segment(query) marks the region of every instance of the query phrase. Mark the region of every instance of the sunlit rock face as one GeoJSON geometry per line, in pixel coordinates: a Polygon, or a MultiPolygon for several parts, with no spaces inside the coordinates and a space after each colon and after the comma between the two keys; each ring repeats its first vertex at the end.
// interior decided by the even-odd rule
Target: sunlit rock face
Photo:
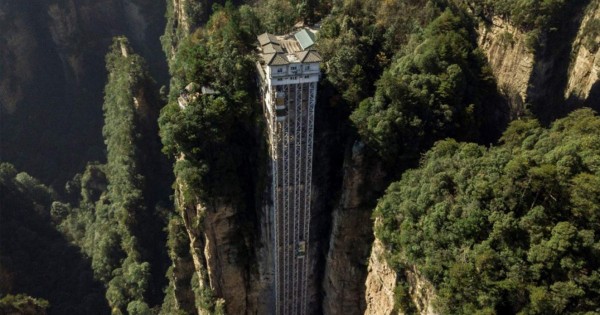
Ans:
{"type": "Polygon", "coordinates": [[[537,47],[532,47],[531,31],[518,28],[508,19],[497,16],[491,16],[488,21],[479,23],[477,30],[479,47],[485,55],[498,84],[498,89],[510,106],[511,120],[521,116],[529,110],[546,123],[565,114],[574,109],[583,106],[589,106],[596,109],[600,108],[600,103],[596,101],[600,94],[599,74],[600,68],[600,51],[598,44],[600,38],[594,28],[600,17],[600,1],[590,1],[567,7],[566,18],[549,30],[544,30],[537,47]]]}
{"type": "Polygon", "coordinates": [[[582,100],[591,105],[593,97],[599,97],[596,94],[600,93],[598,83],[600,79],[600,35],[590,31],[594,23],[598,23],[600,19],[600,2],[596,1],[592,1],[587,9],[576,37],[573,43],[571,55],[571,63],[569,67],[568,80],[567,86],[565,92],[565,98],[582,100]]]}
{"type": "Polygon", "coordinates": [[[494,17],[491,24],[480,23],[478,29],[478,45],[486,56],[496,79],[501,94],[505,97],[509,104],[513,118],[523,114],[525,101],[527,97],[527,89],[533,67],[534,59],[533,51],[527,48],[526,41],[526,34],[512,25],[509,21],[504,20],[498,17],[494,17]]]}

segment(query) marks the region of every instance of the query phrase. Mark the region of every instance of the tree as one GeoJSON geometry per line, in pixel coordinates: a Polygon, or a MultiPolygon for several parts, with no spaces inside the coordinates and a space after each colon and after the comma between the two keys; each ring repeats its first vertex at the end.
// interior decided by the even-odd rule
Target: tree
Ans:
{"type": "Polygon", "coordinates": [[[70,211],[67,206],[56,201],[56,194],[38,180],[25,173],[20,173],[10,164],[0,163],[0,241],[0,313],[5,314],[104,314],[110,311],[102,297],[104,290],[99,282],[94,281],[89,263],[77,248],[68,243],[56,229],[52,219],[59,219],[69,215],[70,211]]]}
{"type": "MultiPolygon", "coordinates": [[[[227,2],[224,6],[216,5],[206,26],[198,29],[181,43],[169,66],[172,74],[169,102],[161,111],[159,121],[164,153],[174,160],[176,212],[178,228],[169,228],[169,246],[172,263],[168,276],[170,282],[163,305],[163,314],[200,309],[212,314],[222,312],[225,303],[212,290],[205,270],[195,270],[190,254],[190,247],[194,255],[203,256],[205,217],[214,214],[225,205],[235,208],[235,214],[228,219],[233,224],[241,226],[241,222],[253,214],[249,211],[255,189],[252,174],[261,171],[254,163],[260,147],[256,138],[261,127],[255,90],[255,61],[253,54],[258,27],[255,13],[248,5],[238,8],[227,2]],[[190,84],[210,87],[215,93],[190,92],[183,88],[190,84]],[[180,106],[178,102],[179,97],[187,100],[185,106],[180,106]],[[186,233],[181,233],[181,229],[187,229],[186,233]]],[[[251,230],[240,229],[231,232],[241,239],[251,239],[251,230]]],[[[246,242],[240,242],[240,247],[248,246],[246,242]]]]}
{"type": "Polygon", "coordinates": [[[24,295],[20,294],[18,295],[6,295],[0,299],[0,312],[4,314],[12,314],[35,315],[46,315],[46,310],[49,306],[49,302],[43,299],[39,299],[24,295]]]}
{"type": "Polygon", "coordinates": [[[352,110],[365,98],[371,96],[374,90],[372,79],[380,77],[384,69],[389,66],[391,61],[404,55],[406,51],[402,49],[413,35],[417,34],[440,12],[433,1],[421,0],[399,1],[368,0],[366,1],[334,1],[331,13],[324,18],[318,36],[317,47],[324,60],[323,67],[326,74],[324,78],[334,86],[352,110]]]}
{"type": "Polygon", "coordinates": [[[160,164],[156,121],[159,103],[154,81],[150,76],[144,60],[133,52],[126,38],[118,37],[114,41],[106,57],[106,65],[109,73],[105,91],[105,101],[103,106],[105,122],[103,133],[107,151],[107,164],[90,163],[83,174],[76,177],[69,185],[70,189],[80,188],[80,199],[69,205],[55,202],[51,212],[58,223],[60,230],[90,258],[95,277],[106,285],[106,298],[114,313],[126,313],[131,302],[136,301],[131,308],[141,313],[145,306],[157,304],[162,297],[153,287],[161,282],[158,277],[153,277],[151,271],[162,273],[160,269],[161,255],[167,255],[155,244],[161,241],[161,218],[154,212],[156,203],[160,201],[160,183],[148,183],[148,178],[159,172],[160,164]],[[154,263],[154,271],[150,266],[150,261],[154,263]]]}
{"type": "Polygon", "coordinates": [[[477,140],[480,136],[479,131],[481,119],[486,113],[483,96],[495,93],[495,86],[484,60],[472,39],[467,22],[447,9],[443,14],[430,23],[425,30],[422,38],[418,38],[418,45],[412,44],[412,52],[396,60],[376,83],[377,89],[374,97],[363,100],[350,117],[364,141],[373,147],[388,161],[407,161],[415,160],[421,151],[431,146],[434,141],[447,137],[458,137],[465,140],[477,140]]]}
{"type": "Polygon", "coordinates": [[[561,314],[595,312],[599,306],[600,296],[596,288],[600,286],[600,227],[597,211],[600,192],[597,188],[600,176],[600,118],[591,109],[581,109],[553,123],[551,128],[545,129],[534,120],[516,121],[505,132],[502,145],[488,149],[472,144],[447,140],[438,142],[424,157],[418,169],[407,171],[399,182],[393,183],[376,208],[376,235],[388,248],[387,259],[402,276],[404,266],[414,266],[434,284],[437,293],[436,308],[441,313],[464,314],[484,313],[561,314]]]}

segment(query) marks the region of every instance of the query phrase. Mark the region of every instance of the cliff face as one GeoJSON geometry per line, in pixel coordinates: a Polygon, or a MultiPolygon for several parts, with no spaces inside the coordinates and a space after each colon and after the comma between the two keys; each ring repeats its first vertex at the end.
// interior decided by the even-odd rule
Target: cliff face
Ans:
{"type": "Polygon", "coordinates": [[[0,39],[0,60],[2,67],[2,76],[0,76],[0,106],[5,113],[12,114],[16,111],[18,103],[25,97],[26,87],[22,82],[31,82],[33,78],[35,65],[29,61],[35,60],[35,53],[39,47],[36,37],[35,30],[30,26],[29,22],[33,18],[28,14],[17,15],[11,18],[10,24],[8,20],[13,10],[9,4],[5,2],[0,4],[0,29],[2,29],[4,34],[10,33],[12,36],[3,35],[0,39]]]}
{"type": "Polygon", "coordinates": [[[581,68],[586,63],[594,64],[589,60],[585,61],[581,59],[571,64],[577,45],[577,34],[584,29],[583,21],[586,11],[597,4],[599,0],[588,0],[590,1],[573,2],[566,5],[559,20],[555,23],[555,27],[542,36],[540,47],[536,50],[534,68],[532,72],[527,93],[532,112],[544,123],[548,123],[556,118],[562,117],[576,108],[586,105],[594,105],[598,108],[598,104],[586,104],[585,100],[573,98],[565,101],[565,91],[568,90],[568,85],[570,73],[569,69],[581,68]]]}
{"type": "Polygon", "coordinates": [[[181,192],[183,183],[178,183],[179,187],[176,192],[178,205],[189,240],[190,252],[193,263],[197,281],[196,285],[199,290],[196,295],[197,314],[210,314],[215,307],[224,308],[227,314],[246,314],[246,276],[240,260],[239,239],[235,239],[232,234],[234,225],[235,208],[225,202],[209,206],[199,203],[191,203],[185,200],[181,192]]]}
{"type": "Polygon", "coordinates": [[[409,288],[409,293],[411,300],[419,314],[424,315],[438,315],[433,306],[433,301],[435,297],[435,292],[432,284],[420,274],[420,272],[413,266],[404,271],[404,275],[409,288]]]}
{"type": "Polygon", "coordinates": [[[217,295],[223,297],[226,302],[226,308],[227,314],[244,314],[246,310],[247,291],[246,274],[240,252],[240,247],[247,246],[247,244],[240,244],[237,242],[244,242],[233,235],[236,227],[234,216],[237,214],[233,206],[223,205],[218,207],[214,211],[207,213],[203,223],[205,243],[204,252],[207,263],[207,270],[211,286],[217,295]]]}
{"type": "MultiPolygon", "coordinates": [[[[253,165],[244,165],[235,170],[236,182],[244,192],[238,191],[228,200],[211,196],[210,201],[200,200],[199,196],[187,196],[189,200],[185,200],[186,183],[179,177],[176,181],[176,204],[183,224],[181,228],[187,236],[182,242],[189,246],[189,260],[181,253],[172,259],[173,272],[170,276],[170,289],[174,292],[175,302],[170,305],[173,311],[182,311],[200,314],[267,314],[272,313],[269,307],[271,293],[272,265],[271,261],[269,209],[273,205],[261,203],[268,200],[269,191],[260,191],[268,179],[268,174],[262,172],[267,164],[266,151],[257,126],[252,128],[252,141],[257,141],[257,145],[243,153],[249,157],[243,161],[253,165]],[[193,303],[195,310],[189,311],[193,303]]],[[[212,4],[223,1],[211,1],[167,0],[167,24],[161,40],[168,61],[172,62],[175,58],[180,43],[198,27],[206,22],[210,14],[212,4]]]]}
{"type": "Polygon", "coordinates": [[[484,23],[480,23],[478,29],[478,42],[479,46],[485,54],[496,79],[500,92],[508,102],[511,110],[511,118],[518,116],[523,114],[528,85],[533,67],[534,57],[533,53],[526,47],[526,34],[516,28],[506,21],[495,16],[490,24],[484,23]]]}
{"type": "Polygon", "coordinates": [[[570,99],[574,98],[585,101],[591,101],[590,96],[594,87],[598,91],[597,83],[600,78],[600,51],[599,47],[600,39],[600,31],[594,29],[594,25],[600,24],[600,1],[592,1],[590,4],[584,17],[574,42],[571,54],[572,60],[569,69],[567,86],[565,92],[565,98],[570,99]]]}
{"type": "MultiPolygon", "coordinates": [[[[600,108],[599,74],[600,70],[600,51],[598,43],[600,39],[600,1],[592,0],[568,7],[566,17],[561,21],[556,29],[540,37],[540,45],[535,51],[528,46],[528,34],[515,27],[508,21],[494,16],[486,23],[481,23],[477,29],[479,46],[487,58],[501,93],[510,106],[512,120],[530,110],[543,121],[558,117],[577,107],[590,106],[596,109],[600,108]]],[[[366,310],[364,314],[403,314],[394,296],[399,284],[405,284],[405,291],[418,314],[436,314],[434,307],[435,289],[414,267],[408,266],[400,275],[384,260],[386,249],[380,241],[375,238],[369,260],[365,291],[366,310]]]]}
{"type": "Polygon", "coordinates": [[[173,57],[176,51],[176,47],[179,39],[180,39],[184,36],[189,34],[190,30],[188,15],[186,12],[186,0],[171,0],[167,2],[167,22],[164,35],[161,39],[163,47],[163,49],[169,60],[173,57]]]}
{"type": "Polygon", "coordinates": [[[388,315],[396,313],[394,310],[394,292],[397,280],[397,274],[386,262],[383,258],[384,248],[380,241],[376,239],[373,244],[372,250],[369,259],[368,275],[366,281],[365,296],[367,308],[364,314],[379,315],[388,315]]]}
{"type": "MultiPolygon", "coordinates": [[[[245,314],[268,314],[273,313],[273,305],[271,305],[269,297],[275,296],[271,282],[275,280],[273,272],[274,268],[274,245],[272,241],[272,216],[268,215],[273,212],[273,205],[270,201],[271,191],[271,186],[267,184],[261,198],[261,203],[258,208],[257,218],[258,226],[253,235],[254,239],[253,254],[249,276],[246,280],[247,292],[247,306],[245,314]]],[[[268,176],[270,181],[272,175],[268,167],[268,176]]],[[[263,148],[263,153],[266,149],[267,148],[263,148]]]]}
{"type": "Polygon", "coordinates": [[[187,0],[167,0],[167,18],[166,25],[163,36],[161,38],[163,49],[169,60],[173,57],[175,53],[180,40],[186,36],[198,26],[203,25],[208,19],[212,10],[212,4],[224,4],[223,0],[210,1],[206,0],[197,0],[193,1],[187,0]]]}
{"type": "Polygon", "coordinates": [[[598,25],[600,17],[600,4],[598,0],[584,1],[580,4],[567,6],[562,18],[553,30],[548,30],[540,36],[539,47],[534,51],[533,47],[528,47],[528,34],[512,25],[509,21],[496,17],[491,17],[491,23],[480,23],[478,30],[478,40],[479,46],[485,54],[496,78],[499,90],[510,105],[512,120],[525,112],[525,103],[529,103],[529,109],[543,121],[547,122],[566,113],[575,108],[585,106],[600,107],[590,96],[599,94],[598,79],[598,70],[600,66],[598,45],[599,37],[598,25]]]}
{"type": "Polygon", "coordinates": [[[3,1],[0,5],[0,91],[0,126],[3,137],[2,146],[3,158],[28,171],[46,182],[53,182],[60,185],[85,165],[87,160],[102,160],[102,97],[106,75],[104,57],[114,36],[125,35],[130,38],[134,49],[146,57],[155,75],[160,74],[158,79],[162,81],[166,68],[158,39],[163,27],[164,4],[159,1],[139,0],[120,1],[116,0],[85,1],[63,0],[33,0],[29,1],[3,1]]]}
{"type": "MultiPolygon", "coordinates": [[[[208,203],[186,200],[183,193],[186,189],[184,181],[177,179],[176,204],[183,223],[182,228],[187,236],[184,242],[189,246],[190,260],[182,255],[172,258],[173,271],[171,285],[175,292],[176,310],[186,310],[195,300],[196,314],[211,314],[220,308],[227,314],[273,314],[272,304],[273,251],[270,232],[272,223],[269,214],[272,206],[269,202],[270,184],[264,192],[257,192],[259,196],[255,207],[244,207],[239,203],[235,203],[230,200],[221,200],[208,203]],[[251,214],[256,220],[249,218],[245,211],[257,212],[251,214]],[[191,290],[187,285],[192,278],[191,290]],[[195,277],[190,276],[190,272],[195,273],[195,277]]],[[[261,174],[268,178],[269,174],[261,174]]]]}
{"type": "Polygon", "coordinates": [[[364,145],[357,143],[353,147],[351,155],[346,156],[340,202],[334,210],[332,216],[332,230],[329,242],[329,250],[327,254],[323,284],[324,299],[323,304],[323,314],[361,314],[365,311],[364,285],[367,274],[366,262],[369,256],[370,246],[373,239],[372,234],[371,215],[372,203],[377,193],[383,191],[384,175],[380,163],[370,163],[366,155],[364,145]]]}
{"type": "Polygon", "coordinates": [[[414,313],[422,315],[437,315],[433,307],[433,302],[435,295],[433,285],[419,273],[417,269],[413,267],[409,267],[404,271],[402,275],[397,274],[384,259],[385,251],[384,245],[377,238],[374,242],[369,260],[368,274],[366,282],[366,296],[365,296],[367,307],[364,315],[379,315],[406,314],[395,300],[395,293],[399,278],[403,278],[406,286],[408,290],[407,294],[414,308],[414,313]]]}

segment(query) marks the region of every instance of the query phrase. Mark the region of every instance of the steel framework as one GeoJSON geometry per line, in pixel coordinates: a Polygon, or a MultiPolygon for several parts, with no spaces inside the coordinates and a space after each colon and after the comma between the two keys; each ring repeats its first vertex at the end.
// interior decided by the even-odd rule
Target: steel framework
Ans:
{"type": "Polygon", "coordinates": [[[275,289],[275,304],[276,314],[287,315],[303,315],[308,313],[308,281],[309,267],[308,258],[310,225],[311,191],[313,148],[314,114],[316,102],[317,82],[301,82],[297,83],[263,87],[264,112],[268,123],[272,168],[273,228],[273,235],[275,247],[274,263],[275,267],[274,281],[275,289]],[[275,109],[280,109],[280,104],[284,104],[286,112],[283,116],[275,109]],[[283,102],[277,100],[283,96],[283,102]]]}

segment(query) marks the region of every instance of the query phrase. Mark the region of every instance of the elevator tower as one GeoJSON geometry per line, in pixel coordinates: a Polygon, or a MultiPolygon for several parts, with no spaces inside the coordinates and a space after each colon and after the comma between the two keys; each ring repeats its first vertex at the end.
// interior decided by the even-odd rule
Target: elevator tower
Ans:
{"type": "Polygon", "coordinates": [[[321,57],[314,49],[314,31],[308,28],[304,28],[296,32],[281,36],[276,36],[266,33],[258,36],[259,48],[259,59],[257,65],[264,112],[268,127],[272,173],[271,197],[273,205],[271,237],[274,247],[274,286],[276,315],[303,315],[308,314],[307,284],[309,271],[308,254],[311,211],[311,194],[313,151],[313,136],[317,86],[320,76],[320,67],[321,57]]]}

